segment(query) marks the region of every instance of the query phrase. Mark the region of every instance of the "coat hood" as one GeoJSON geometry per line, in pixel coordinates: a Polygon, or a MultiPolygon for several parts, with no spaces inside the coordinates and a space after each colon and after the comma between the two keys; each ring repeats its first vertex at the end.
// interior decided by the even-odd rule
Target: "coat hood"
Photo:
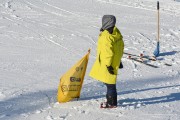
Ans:
{"type": "Polygon", "coordinates": [[[104,15],[102,19],[102,26],[100,30],[101,31],[107,30],[109,28],[114,27],[116,23],[116,19],[115,16],[111,15],[104,15]]]}

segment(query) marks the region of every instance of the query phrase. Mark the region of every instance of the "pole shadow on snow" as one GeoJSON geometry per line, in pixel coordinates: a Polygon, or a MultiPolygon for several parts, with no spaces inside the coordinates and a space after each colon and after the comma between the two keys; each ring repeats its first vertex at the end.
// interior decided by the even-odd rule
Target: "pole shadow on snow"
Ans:
{"type": "MultiPolygon", "coordinates": [[[[143,105],[148,105],[162,103],[172,102],[176,101],[180,101],[180,93],[178,92],[176,93],[171,93],[168,95],[164,96],[160,96],[148,98],[138,99],[133,98],[129,98],[121,100],[118,101],[119,105],[124,107],[129,106],[135,106],[139,103],[143,105]],[[124,103],[126,104],[123,104],[124,103]]],[[[126,91],[118,92],[118,95],[123,95],[132,93],[136,93],[138,95],[139,92],[154,91],[161,91],[161,89],[178,88],[180,88],[180,85],[169,85],[167,86],[155,87],[140,89],[138,87],[138,89],[126,91]]],[[[165,77],[153,79],[153,77],[151,80],[149,79],[141,81],[138,81],[143,83],[140,83],[140,86],[142,86],[146,84],[155,84],[159,82],[164,82],[175,79],[179,79],[180,76],[175,76],[177,77],[165,77]]],[[[128,82],[128,84],[130,84],[129,82],[131,82],[131,81],[128,82]]],[[[133,84],[132,82],[131,85],[132,84],[133,84]]],[[[137,84],[136,82],[135,84],[137,84]]]]}
{"type": "Polygon", "coordinates": [[[163,56],[174,55],[178,52],[176,51],[170,51],[172,52],[168,52],[160,53],[159,56],[163,56]]]}
{"type": "Polygon", "coordinates": [[[3,119],[13,119],[15,117],[19,117],[21,115],[31,113],[36,111],[37,110],[42,110],[49,107],[52,102],[53,104],[54,100],[55,95],[56,97],[57,91],[58,90],[51,90],[47,91],[40,91],[28,93],[26,93],[18,95],[15,97],[2,101],[0,101],[0,117],[3,119]]]}
{"type": "MultiPolygon", "coordinates": [[[[144,92],[153,90],[157,91],[163,89],[173,88],[176,87],[180,87],[180,85],[173,85],[158,87],[145,88],[139,89],[143,86],[147,84],[155,84],[163,82],[169,81],[169,79],[173,80],[174,79],[179,79],[179,76],[175,76],[177,77],[171,77],[173,78],[167,77],[160,77],[152,78],[141,80],[136,80],[132,81],[130,80],[124,83],[118,82],[117,84],[119,85],[116,85],[121,87],[116,89],[119,91],[122,91],[117,93],[119,95],[117,96],[122,96],[126,94],[136,93],[138,95],[139,92],[144,92]],[[123,89],[127,89],[126,85],[131,85],[133,86],[128,86],[130,90],[125,90],[123,89]],[[134,83],[135,85],[139,85],[135,87],[137,88],[133,88],[134,83]]],[[[180,100],[180,93],[173,93],[167,96],[156,97],[152,98],[138,99],[126,99],[122,100],[122,99],[118,101],[118,102],[121,106],[123,102],[128,102],[130,103],[126,105],[131,105],[132,102],[143,102],[145,104],[154,104],[162,102],[172,102],[178,100],[180,100]]],[[[101,92],[100,95],[94,95],[91,93],[95,93],[94,94],[98,92],[98,88],[95,88],[91,90],[93,91],[88,91],[92,94],[89,94],[88,96],[88,92],[85,92],[82,94],[80,100],[86,100],[97,99],[104,98],[105,100],[105,94],[104,96],[101,92]]],[[[104,86],[103,91],[106,92],[106,87],[105,88],[104,86]]],[[[93,87],[88,85],[88,86],[85,87],[93,87]]],[[[102,89],[99,90],[102,91],[102,89]]],[[[95,84],[97,84],[96,82],[95,84]]]]}
{"type": "Polygon", "coordinates": [[[118,95],[121,95],[133,93],[143,92],[151,90],[157,90],[157,91],[161,89],[171,88],[176,87],[180,87],[180,85],[174,85],[170,86],[166,86],[154,88],[140,89],[128,91],[118,92],[118,95]]]}
{"type": "Polygon", "coordinates": [[[132,99],[134,98],[128,99],[120,100],[117,102],[121,104],[119,105],[123,107],[131,106],[135,106],[135,104],[139,103],[144,105],[148,105],[162,103],[172,102],[176,101],[180,101],[180,94],[179,92],[177,93],[172,93],[166,96],[154,97],[150,98],[138,99],[132,99]],[[127,104],[122,104],[123,102],[127,104]]]}
{"type": "MultiPolygon", "coordinates": [[[[153,90],[157,90],[157,91],[161,89],[171,88],[176,87],[180,87],[180,85],[173,85],[171,86],[155,87],[151,88],[143,89],[132,90],[119,92],[116,94],[121,95],[122,95],[134,93],[143,92],[153,90]]],[[[82,100],[87,100],[94,99],[105,98],[105,95],[95,95],[97,96],[92,96],[81,98],[79,99],[82,100]]],[[[138,101],[140,102],[144,100],[145,101],[146,99],[126,99],[124,100],[119,100],[118,103],[122,104],[124,102],[138,102],[138,101]]],[[[154,103],[159,103],[157,102],[150,102],[151,101],[149,100],[157,99],[157,100],[163,98],[168,98],[166,97],[171,98],[173,97],[163,96],[162,97],[148,98],[149,102],[144,103],[146,104],[147,103],[151,104],[149,103],[153,104],[152,103],[156,104],[154,103]]],[[[168,102],[179,100],[180,100],[179,97],[180,99],[180,93],[172,93],[172,95],[170,96],[176,95],[178,96],[174,96],[174,99],[169,99],[172,100],[168,102]]],[[[169,100],[165,100],[165,102],[167,101],[169,100]]],[[[164,101],[159,101],[162,102],[164,101]]]]}

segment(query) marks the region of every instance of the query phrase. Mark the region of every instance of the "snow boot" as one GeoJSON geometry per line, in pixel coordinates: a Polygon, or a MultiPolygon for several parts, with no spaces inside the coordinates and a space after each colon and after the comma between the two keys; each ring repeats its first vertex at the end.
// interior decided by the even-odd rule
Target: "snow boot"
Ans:
{"type": "Polygon", "coordinates": [[[101,103],[101,108],[116,108],[117,106],[117,96],[106,95],[107,102],[101,103]]]}

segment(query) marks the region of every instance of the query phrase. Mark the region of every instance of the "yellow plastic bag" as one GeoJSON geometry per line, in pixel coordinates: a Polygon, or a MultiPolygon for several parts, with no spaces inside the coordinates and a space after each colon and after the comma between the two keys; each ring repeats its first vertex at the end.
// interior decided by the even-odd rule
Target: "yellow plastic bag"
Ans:
{"type": "Polygon", "coordinates": [[[57,101],[61,103],[70,101],[71,100],[75,98],[80,98],[80,94],[84,78],[88,62],[90,51],[90,49],[87,54],[80,60],[69,70],[60,78],[60,81],[58,89],[57,97],[57,101]]]}

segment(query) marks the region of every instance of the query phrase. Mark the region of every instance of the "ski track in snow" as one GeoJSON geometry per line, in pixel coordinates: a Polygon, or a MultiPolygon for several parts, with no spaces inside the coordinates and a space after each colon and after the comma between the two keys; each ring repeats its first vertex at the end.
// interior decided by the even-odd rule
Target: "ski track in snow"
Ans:
{"type": "MultiPolygon", "coordinates": [[[[61,45],[61,43],[59,43],[49,38],[48,38],[42,34],[40,34],[37,32],[36,32],[32,29],[26,26],[25,27],[24,25],[24,24],[26,25],[27,24],[31,24],[33,27],[36,23],[39,27],[40,22],[39,24],[38,21],[32,21],[34,20],[20,18],[19,16],[13,14],[12,13],[11,18],[7,17],[4,17],[7,19],[16,23],[18,24],[16,25],[22,25],[26,28],[24,29],[28,29],[36,34],[42,38],[40,39],[44,39],[58,46],[63,48],[64,49],[69,51],[74,54],[76,54],[80,56],[82,56],[82,55],[77,53],[70,49],[64,46],[67,46],[65,45],[61,45]],[[22,22],[23,22],[25,23],[22,24],[22,22]]],[[[93,39],[93,38],[88,35],[85,34],[77,31],[73,31],[68,29],[63,28],[59,28],[54,25],[48,24],[45,25],[51,27],[55,28],[59,30],[64,30],[73,34],[70,35],[74,36],[85,37],[83,38],[88,39],[91,41],[88,43],[94,46],[96,43],[93,39]]],[[[37,6],[34,4],[27,1],[23,1],[28,3],[28,8],[30,8],[35,7],[36,9],[44,11],[51,14],[59,16],[58,13],[59,12],[46,11],[48,10],[42,9],[43,8],[37,6]]],[[[81,17],[81,15],[76,14],[72,12],[59,8],[44,2],[40,2],[51,7],[51,9],[54,8],[69,14],[75,15],[75,17],[81,17]]],[[[62,39],[60,38],[56,35],[52,34],[51,36],[55,36],[59,39],[62,39]]],[[[63,14],[62,17],[65,17],[63,14]]],[[[40,26],[42,26],[41,24],[40,26]]]]}
{"type": "Polygon", "coordinates": [[[119,73],[117,82],[118,102],[118,108],[109,110],[99,108],[101,102],[105,100],[106,88],[103,84],[88,77],[89,67],[84,82],[80,99],[64,104],[56,103],[56,97],[57,89],[59,82],[59,77],[65,72],[81,57],[91,48],[91,54],[88,66],[92,66],[96,53],[96,46],[99,29],[101,25],[101,18],[103,14],[115,14],[117,17],[117,25],[120,29],[124,37],[125,47],[125,51],[139,55],[141,53],[150,55],[156,46],[157,27],[156,22],[156,1],[144,0],[80,0],[76,1],[72,0],[50,1],[52,0],[3,0],[0,4],[0,61],[0,116],[0,120],[15,120],[19,119],[36,120],[61,120],[78,119],[82,120],[87,119],[100,119],[144,120],[145,117],[149,120],[179,120],[179,104],[180,100],[179,96],[180,88],[179,78],[180,72],[179,68],[180,60],[180,51],[179,47],[180,31],[179,19],[180,13],[180,4],[172,0],[160,1],[160,22],[161,20],[160,40],[161,56],[157,59],[162,62],[156,62],[148,61],[152,64],[157,65],[161,68],[155,69],[136,62],[129,60],[124,55],[122,60],[124,67],[119,73]],[[171,68],[162,64],[167,61],[172,64],[171,68]]]}
{"type": "MultiPolygon", "coordinates": [[[[95,0],[102,3],[117,5],[118,5],[126,7],[134,8],[139,9],[151,11],[156,11],[155,8],[156,8],[156,4],[152,4],[152,2],[147,1],[137,0],[135,2],[131,2],[124,0],[120,2],[121,1],[115,0],[95,0]],[[150,7],[148,4],[151,4],[151,5],[150,7]]],[[[176,8],[177,9],[180,9],[180,7],[178,6],[174,7],[174,5],[170,5],[168,6],[163,6],[159,7],[163,10],[163,13],[171,15],[175,15],[179,16],[180,14],[180,12],[177,10],[176,12],[176,8]]]]}

